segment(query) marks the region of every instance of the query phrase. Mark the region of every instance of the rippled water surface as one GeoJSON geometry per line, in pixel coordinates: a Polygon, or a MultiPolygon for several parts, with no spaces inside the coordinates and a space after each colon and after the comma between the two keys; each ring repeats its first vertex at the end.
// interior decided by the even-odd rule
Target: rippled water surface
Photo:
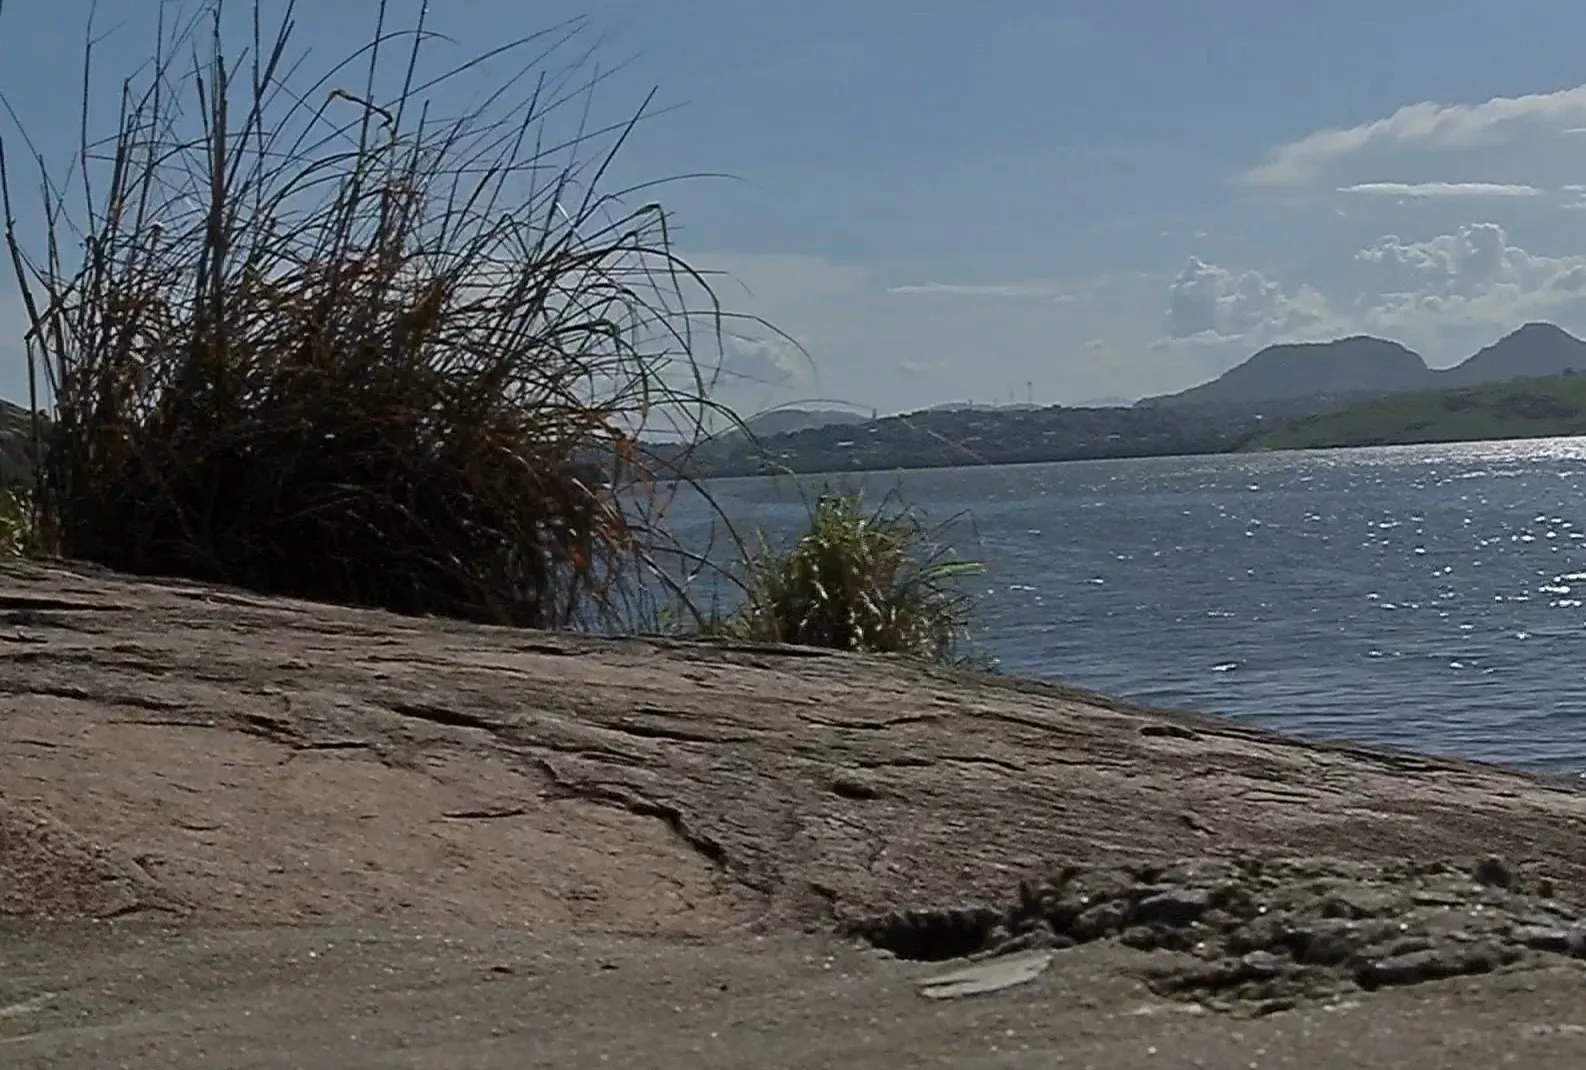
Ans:
{"type": "MultiPolygon", "coordinates": [[[[1231,715],[1276,728],[1563,771],[1586,769],[1586,438],[1543,441],[929,471],[864,477],[872,495],[895,487],[938,519],[968,510],[954,541],[989,567],[979,580],[979,644],[1011,673],[1050,677],[1137,699],[1231,715]]],[[[804,517],[797,488],[786,481],[731,480],[713,486],[729,513],[776,533],[792,530],[804,517]]]]}

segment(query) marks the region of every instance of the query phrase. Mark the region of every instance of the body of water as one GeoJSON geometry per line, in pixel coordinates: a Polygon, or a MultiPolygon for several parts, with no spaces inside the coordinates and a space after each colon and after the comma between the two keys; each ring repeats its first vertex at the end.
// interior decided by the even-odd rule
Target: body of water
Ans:
{"type": "MultiPolygon", "coordinates": [[[[1302,734],[1364,741],[1564,772],[1586,772],[1586,438],[1536,441],[964,469],[804,479],[804,492],[861,484],[873,498],[894,489],[938,520],[966,512],[951,540],[988,570],[971,584],[978,598],[977,645],[1013,674],[1051,678],[1146,702],[1212,712],[1302,734]]],[[[797,530],[805,516],[799,488],[789,480],[722,480],[711,488],[730,515],[779,536],[797,530]]]]}

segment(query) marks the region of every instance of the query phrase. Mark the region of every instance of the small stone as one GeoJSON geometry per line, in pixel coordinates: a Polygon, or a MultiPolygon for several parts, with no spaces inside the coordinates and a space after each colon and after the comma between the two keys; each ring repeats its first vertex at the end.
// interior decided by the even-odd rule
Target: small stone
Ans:
{"type": "Polygon", "coordinates": [[[840,797],[857,801],[873,800],[879,797],[880,789],[866,778],[850,773],[839,773],[831,780],[831,791],[840,797]]]}
{"type": "Polygon", "coordinates": [[[1404,985],[1462,975],[1491,972],[1499,963],[1502,957],[1483,947],[1452,949],[1428,949],[1404,955],[1389,957],[1365,964],[1357,972],[1357,982],[1367,989],[1390,985],[1404,985]]]}
{"type": "Polygon", "coordinates": [[[1568,953],[1570,949],[1570,933],[1566,930],[1558,928],[1546,928],[1530,926],[1522,926],[1511,931],[1511,937],[1515,942],[1533,950],[1560,953],[1568,953]]]}
{"type": "Polygon", "coordinates": [[[1242,971],[1246,977],[1253,979],[1266,979],[1276,976],[1283,970],[1283,960],[1278,956],[1263,949],[1246,953],[1241,959],[1242,971]]]}
{"type": "Polygon", "coordinates": [[[1327,896],[1320,905],[1320,913],[1325,917],[1360,919],[1379,916],[1393,912],[1396,902],[1394,895],[1366,888],[1339,890],[1327,896]]]}
{"type": "Polygon", "coordinates": [[[1149,926],[1137,925],[1126,929],[1119,935],[1119,942],[1125,946],[1142,951],[1149,951],[1157,949],[1159,944],[1157,931],[1149,926]]]}
{"type": "Polygon", "coordinates": [[[1114,900],[1100,903],[1086,910],[1075,919],[1070,932],[1080,940],[1097,939],[1112,935],[1123,928],[1127,915],[1127,904],[1114,900]]]}
{"type": "Polygon", "coordinates": [[[1145,924],[1155,923],[1173,926],[1186,926],[1197,920],[1210,907],[1211,895],[1206,889],[1171,889],[1148,897],[1135,904],[1132,914],[1134,920],[1145,924]]]}
{"type": "Polygon", "coordinates": [[[1296,962],[1326,966],[1337,965],[1350,959],[1361,942],[1360,932],[1353,923],[1346,921],[1333,921],[1291,930],[1284,934],[1284,942],[1289,948],[1296,962]]]}
{"type": "Polygon", "coordinates": [[[1480,860],[1473,869],[1472,876],[1476,882],[1486,886],[1507,889],[1514,887],[1516,877],[1512,867],[1496,856],[1487,856],[1480,860]]]}
{"type": "Polygon", "coordinates": [[[1245,885],[1230,881],[1218,885],[1211,890],[1209,898],[1211,907],[1234,917],[1249,919],[1257,915],[1259,906],[1251,892],[1245,885]]]}
{"type": "Polygon", "coordinates": [[[1253,1016],[1259,1017],[1294,1009],[1297,1004],[1296,998],[1284,996],[1266,999],[1257,1003],[1253,1010],[1253,1016]]]}
{"type": "Polygon", "coordinates": [[[1200,738],[1199,734],[1192,730],[1183,726],[1166,722],[1142,725],[1138,730],[1140,735],[1144,737],[1172,738],[1188,740],[1195,740],[1200,738]]]}
{"type": "MultiPolygon", "coordinates": [[[[1390,957],[1400,957],[1428,950],[1433,946],[1431,941],[1421,936],[1411,936],[1404,937],[1393,942],[1386,951],[1390,957]]],[[[1449,938],[1459,942],[1465,942],[1470,939],[1467,933],[1449,933],[1449,938]]]]}
{"type": "Polygon", "coordinates": [[[1218,959],[1170,972],[1164,970],[1164,979],[1170,987],[1180,990],[1190,990],[1197,989],[1215,991],[1226,991],[1240,984],[1246,977],[1243,965],[1239,960],[1218,959]]]}
{"type": "Polygon", "coordinates": [[[1357,981],[1367,989],[1388,985],[1398,985],[1414,983],[1453,975],[1459,971],[1450,963],[1445,961],[1436,952],[1427,950],[1396,957],[1390,957],[1363,964],[1357,972],[1357,981]]]}

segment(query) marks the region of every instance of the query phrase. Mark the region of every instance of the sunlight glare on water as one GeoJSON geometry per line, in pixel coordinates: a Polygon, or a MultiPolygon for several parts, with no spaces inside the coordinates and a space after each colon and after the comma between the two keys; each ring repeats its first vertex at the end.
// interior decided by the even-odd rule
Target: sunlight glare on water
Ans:
{"type": "MultiPolygon", "coordinates": [[[[806,491],[862,484],[873,497],[895,488],[935,519],[969,511],[952,534],[963,555],[986,561],[988,572],[974,581],[979,607],[977,642],[1011,673],[1047,677],[1148,702],[1219,713],[1284,730],[1570,772],[1586,768],[1586,438],[948,470],[805,479],[806,491]]],[[[711,487],[731,516],[785,538],[805,516],[798,489],[790,480],[722,480],[711,487]]]]}

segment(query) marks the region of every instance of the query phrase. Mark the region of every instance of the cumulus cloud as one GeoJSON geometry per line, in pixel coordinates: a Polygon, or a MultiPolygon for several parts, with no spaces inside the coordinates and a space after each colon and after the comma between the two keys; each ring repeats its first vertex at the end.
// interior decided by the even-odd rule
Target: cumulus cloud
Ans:
{"type": "Polygon", "coordinates": [[[1197,351],[1203,360],[1221,359],[1223,368],[1267,344],[1370,333],[1402,341],[1436,364],[1452,363],[1528,320],[1547,319],[1579,332],[1586,329],[1586,256],[1546,256],[1518,247],[1501,225],[1480,222],[1417,241],[1389,234],[1356,251],[1326,291],[1307,284],[1291,290],[1255,271],[1238,272],[1193,258],[1169,288],[1167,326],[1161,348],[1166,352],[1197,351]]]}
{"type": "Polygon", "coordinates": [[[1558,91],[1513,97],[1496,97],[1478,104],[1443,105],[1428,101],[1405,106],[1387,117],[1351,127],[1322,130],[1273,150],[1265,161],[1244,174],[1246,183],[1264,186],[1301,186],[1313,182],[1342,161],[1380,148],[1425,150],[1477,148],[1505,142],[1539,130],[1559,135],[1580,128],[1586,117],[1586,85],[1558,91]]]}
{"type": "Polygon", "coordinates": [[[807,366],[807,359],[793,342],[777,337],[754,338],[732,335],[723,339],[723,355],[719,367],[722,386],[729,388],[778,387],[787,385],[798,379],[807,366]]]}
{"type": "Polygon", "coordinates": [[[1463,226],[1455,232],[1420,241],[1408,241],[1388,234],[1354,256],[1362,288],[1357,303],[1368,326],[1446,332],[1468,327],[1510,328],[1528,319],[1549,317],[1576,319],[1586,314],[1586,256],[1551,257],[1532,253],[1511,243],[1505,230],[1494,222],[1463,226]]]}
{"type": "Polygon", "coordinates": [[[1491,222],[1460,227],[1459,231],[1416,242],[1406,242],[1397,235],[1388,234],[1355,254],[1356,264],[1365,266],[1372,290],[1389,293],[1428,290],[1435,293],[1471,292],[1501,281],[1511,281],[1525,271],[1531,259],[1528,253],[1510,246],[1504,228],[1491,222]]]}
{"type": "Polygon", "coordinates": [[[1422,198],[1475,197],[1533,197],[1542,195],[1543,191],[1531,185],[1523,184],[1477,182],[1433,182],[1413,183],[1391,182],[1369,182],[1340,187],[1338,192],[1387,196],[1422,198]]]}
{"type": "Polygon", "coordinates": [[[1303,286],[1291,295],[1277,282],[1256,271],[1234,272],[1192,256],[1170,285],[1166,329],[1169,339],[1185,339],[1203,335],[1219,337],[1284,335],[1300,332],[1320,322],[1326,316],[1326,300],[1313,288],[1303,286]]]}

